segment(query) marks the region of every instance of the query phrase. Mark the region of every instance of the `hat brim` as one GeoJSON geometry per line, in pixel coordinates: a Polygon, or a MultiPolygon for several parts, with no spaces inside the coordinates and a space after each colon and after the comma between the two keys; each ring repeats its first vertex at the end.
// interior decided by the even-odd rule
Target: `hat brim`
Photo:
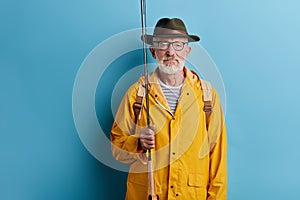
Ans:
{"type": "Polygon", "coordinates": [[[153,43],[153,38],[157,37],[168,38],[187,38],[188,40],[188,42],[195,42],[200,41],[200,37],[196,35],[189,35],[175,34],[171,34],[167,35],[169,34],[157,35],[148,35],[146,34],[143,38],[143,34],[141,37],[141,40],[148,44],[152,45],[153,43]]]}

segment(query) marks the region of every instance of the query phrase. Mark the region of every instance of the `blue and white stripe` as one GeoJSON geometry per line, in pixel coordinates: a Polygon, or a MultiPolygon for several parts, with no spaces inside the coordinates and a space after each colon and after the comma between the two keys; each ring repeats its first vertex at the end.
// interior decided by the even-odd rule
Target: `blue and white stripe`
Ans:
{"type": "Polygon", "coordinates": [[[179,98],[180,98],[181,90],[183,84],[182,84],[178,86],[169,86],[165,84],[160,80],[159,81],[160,85],[163,92],[170,108],[171,112],[174,114],[179,98]]]}

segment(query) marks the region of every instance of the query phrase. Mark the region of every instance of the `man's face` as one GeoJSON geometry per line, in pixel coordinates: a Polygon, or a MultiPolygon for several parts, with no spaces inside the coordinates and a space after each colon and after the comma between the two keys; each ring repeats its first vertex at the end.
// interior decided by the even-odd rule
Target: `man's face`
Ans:
{"type": "Polygon", "coordinates": [[[175,74],[181,71],[185,65],[185,61],[191,49],[188,45],[187,43],[188,39],[186,38],[164,38],[160,37],[162,38],[154,38],[153,41],[153,46],[150,47],[150,52],[151,50],[152,55],[157,61],[158,66],[161,71],[168,74],[175,74]]]}

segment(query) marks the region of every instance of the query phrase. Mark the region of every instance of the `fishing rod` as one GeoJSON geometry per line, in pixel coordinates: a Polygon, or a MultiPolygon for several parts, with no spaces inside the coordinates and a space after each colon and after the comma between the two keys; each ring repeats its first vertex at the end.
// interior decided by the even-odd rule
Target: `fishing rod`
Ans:
{"type": "MultiPolygon", "coordinates": [[[[148,76],[147,57],[147,52],[145,40],[146,24],[146,5],[145,0],[140,0],[141,8],[141,13],[142,31],[143,47],[144,67],[145,90],[146,108],[147,127],[150,128],[150,121],[149,106],[148,83],[148,76]]],[[[159,199],[158,195],[155,194],[154,189],[154,178],[152,166],[152,160],[151,149],[149,149],[147,150],[148,158],[148,163],[147,161],[148,167],[148,175],[149,193],[148,200],[159,200],[159,199]]]]}

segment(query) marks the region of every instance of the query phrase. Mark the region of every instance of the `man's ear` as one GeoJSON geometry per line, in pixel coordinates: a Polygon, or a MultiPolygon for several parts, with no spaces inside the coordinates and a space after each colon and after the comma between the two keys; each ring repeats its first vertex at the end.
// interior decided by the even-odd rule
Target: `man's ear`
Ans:
{"type": "Polygon", "coordinates": [[[153,58],[156,59],[155,49],[151,46],[150,47],[150,51],[153,58]]]}
{"type": "Polygon", "coordinates": [[[191,47],[189,45],[186,51],[186,56],[188,56],[191,50],[191,47]]]}

